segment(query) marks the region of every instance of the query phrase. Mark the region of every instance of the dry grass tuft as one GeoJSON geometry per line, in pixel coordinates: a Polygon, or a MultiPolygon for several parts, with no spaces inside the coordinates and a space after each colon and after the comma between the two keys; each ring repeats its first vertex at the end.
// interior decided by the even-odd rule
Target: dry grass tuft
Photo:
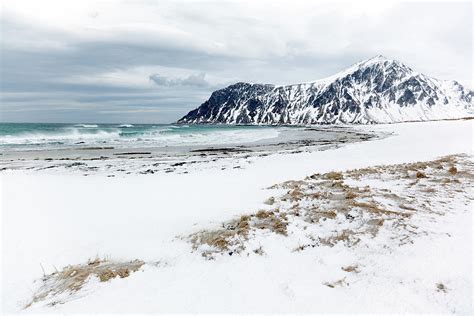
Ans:
{"type": "Polygon", "coordinates": [[[448,171],[450,171],[448,172],[452,175],[456,175],[458,172],[458,170],[455,166],[451,166],[448,171]]]}
{"type": "MultiPolygon", "coordinates": [[[[61,270],[45,276],[41,279],[42,285],[33,297],[32,301],[25,306],[26,309],[33,304],[64,293],[72,294],[80,290],[91,277],[97,277],[102,282],[106,282],[117,277],[124,278],[128,277],[133,272],[138,271],[145,262],[138,260],[127,262],[118,262],[96,259],[85,264],[68,266],[61,270]]],[[[59,300],[54,300],[48,305],[55,305],[64,302],[59,300]]]]}
{"type": "Polygon", "coordinates": [[[342,232],[332,236],[324,238],[319,238],[319,242],[323,245],[332,247],[341,242],[345,244],[346,246],[350,247],[355,245],[360,242],[360,238],[357,237],[357,233],[353,231],[348,229],[344,229],[342,232]]]}
{"type": "Polygon", "coordinates": [[[224,229],[218,229],[220,230],[208,231],[203,231],[196,233],[191,236],[191,241],[194,245],[194,249],[197,249],[199,245],[205,244],[214,248],[220,251],[224,251],[228,250],[231,244],[229,240],[236,235],[236,230],[224,229]]]}
{"type": "Polygon", "coordinates": [[[250,227],[250,223],[251,217],[247,215],[243,215],[245,216],[241,216],[237,223],[238,234],[245,235],[245,236],[249,233],[250,227]]]}
{"type": "Polygon", "coordinates": [[[411,214],[388,210],[382,208],[377,204],[374,202],[366,202],[350,201],[350,205],[354,207],[358,207],[366,211],[373,213],[377,213],[389,215],[397,215],[401,216],[406,217],[410,216],[411,214]]]}
{"type": "Polygon", "coordinates": [[[300,190],[299,188],[294,188],[296,189],[289,190],[287,194],[282,197],[281,198],[282,201],[293,201],[291,202],[300,201],[304,196],[304,195],[300,190]]]}
{"type": "Polygon", "coordinates": [[[203,256],[209,259],[213,259],[213,254],[228,252],[230,256],[234,253],[238,253],[245,249],[245,240],[247,240],[249,235],[252,230],[261,229],[267,229],[278,234],[287,235],[287,230],[288,220],[285,213],[282,213],[277,210],[269,211],[261,210],[254,215],[242,215],[239,219],[222,224],[223,228],[214,230],[206,230],[195,233],[189,236],[190,240],[193,245],[193,249],[196,250],[202,245],[207,245],[213,247],[213,251],[207,250],[203,252],[203,256]]]}
{"type": "Polygon", "coordinates": [[[331,183],[331,187],[338,189],[346,189],[347,187],[342,180],[335,180],[331,183]]]}
{"type": "Polygon", "coordinates": [[[270,211],[261,210],[257,212],[255,216],[260,219],[264,219],[274,215],[274,213],[270,211]]]}
{"type": "Polygon", "coordinates": [[[275,218],[272,224],[272,231],[276,232],[275,233],[287,236],[287,227],[288,223],[279,218],[275,218]]]}
{"type": "Polygon", "coordinates": [[[416,174],[416,178],[419,179],[423,178],[427,178],[426,174],[420,171],[417,171],[416,174]]]}
{"type": "Polygon", "coordinates": [[[307,213],[310,222],[315,223],[319,222],[322,218],[324,220],[327,219],[335,219],[337,216],[337,211],[335,210],[323,210],[313,209],[312,211],[307,213]]]}
{"type": "Polygon", "coordinates": [[[271,186],[269,189],[295,189],[305,184],[305,181],[301,180],[296,181],[294,180],[290,180],[282,183],[271,186]]]}
{"type": "Polygon", "coordinates": [[[367,221],[368,226],[369,225],[376,226],[383,226],[384,222],[384,219],[380,218],[374,218],[367,221]]]}
{"type": "Polygon", "coordinates": [[[346,272],[350,272],[359,273],[360,271],[358,265],[349,265],[351,266],[341,267],[342,270],[346,272]]]}
{"type": "Polygon", "coordinates": [[[229,245],[229,242],[222,236],[214,236],[216,237],[212,237],[207,240],[206,243],[217,248],[221,250],[227,250],[229,245]]]}
{"type": "Polygon", "coordinates": [[[347,200],[348,199],[355,199],[357,196],[357,194],[352,190],[348,191],[347,191],[345,196],[347,200]]]}
{"type": "Polygon", "coordinates": [[[334,172],[330,172],[323,175],[324,177],[325,178],[331,180],[343,180],[343,174],[340,172],[336,172],[332,171],[334,172]]]}
{"type": "Polygon", "coordinates": [[[261,218],[260,217],[260,221],[255,225],[259,229],[267,229],[278,234],[282,235],[287,236],[287,227],[288,223],[287,221],[286,214],[282,213],[280,213],[278,217],[274,215],[271,215],[267,217],[261,218]]]}

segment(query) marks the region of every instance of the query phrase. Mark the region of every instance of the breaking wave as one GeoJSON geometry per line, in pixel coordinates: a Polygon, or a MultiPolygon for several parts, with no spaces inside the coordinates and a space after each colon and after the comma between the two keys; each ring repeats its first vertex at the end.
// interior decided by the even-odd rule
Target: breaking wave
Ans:
{"type": "Polygon", "coordinates": [[[22,144],[27,145],[55,143],[67,143],[85,141],[104,141],[120,137],[119,132],[117,131],[96,130],[88,131],[84,131],[84,129],[74,128],[67,128],[62,131],[48,132],[43,131],[37,132],[33,131],[29,132],[20,133],[16,135],[6,135],[0,137],[0,144],[22,144]]]}
{"type": "Polygon", "coordinates": [[[106,124],[78,124],[70,125],[64,124],[60,125],[46,124],[0,124],[0,147],[12,149],[51,148],[82,146],[90,146],[139,147],[189,146],[198,145],[241,144],[277,137],[279,133],[279,128],[263,127],[223,126],[153,125],[142,125],[122,124],[118,125],[106,124]]]}
{"type": "Polygon", "coordinates": [[[99,126],[95,124],[77,124],[73,126],[76,126],[74,127],[90,128],[96,128],[99,126]]]}

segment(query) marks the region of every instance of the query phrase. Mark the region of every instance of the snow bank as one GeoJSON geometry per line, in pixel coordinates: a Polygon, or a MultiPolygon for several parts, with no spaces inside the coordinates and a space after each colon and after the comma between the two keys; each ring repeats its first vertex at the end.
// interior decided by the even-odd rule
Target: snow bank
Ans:
{"type": "MultiPolygon", "coordinates": [[[[314,173],[357,168],[381,164],[390,164],[434,159],[443,155],[465,153],[472,155],[472,122],[463,120],[371,126],[361,126],[360,129],[395,133],[390,137],[375,141],[352,144],[333,150],[292,155],[274,155],[260,158],[244,169],[198,171],[188,174],[165,174],[119,177],[30,174],[11,172],[1,174],[2,242],[2,309],[8,312],[19,312],[31,298],[35,280],[43,275],[41,264],[48,274],[66,265],[82,263],[97,256],[125,260],[139,259],[151,264],[127,278],[102,283],[92,280],[76,299],[53,307],[33,306],[27,311],[72,312],[320,312],[388,311],[395,312],[468,312],[472,305],[472,275],[465,275],[472,265],[472,215],[464,213],[445,218],[439,228],[453,237],[449,239],[441,237],[421,238],[415,243],[381,257],[367,258],[373,261],[373,277],[349,287],[334,289],[322,285],[322,281],[339,278],[341,272],[340,267],[353,261],[354,254],[343,250],[335,253],[334,248],[290,254],[276,246],[271,256],[225,257],[210,262],[190,252],[190,245],[176,238],[217,224],[230,218],[261,208],[271,193],[263,188],[290,179],[299,179],[314,173]],[[465,284],[456,284],[465,290],[439,298],[426,298],[420,294],[419,287],[426,280],[432,281],[437,273],[443,273],[454,280],[465,279],[465,284]],[[449,310],[453,303],[459,303],[461,310],[449,310]],[[412,281],[405,284],[395,284],[400,279],[412,281]]],[[[275,245],[286,242],[284,236],[273,236],[275,245]]]]}

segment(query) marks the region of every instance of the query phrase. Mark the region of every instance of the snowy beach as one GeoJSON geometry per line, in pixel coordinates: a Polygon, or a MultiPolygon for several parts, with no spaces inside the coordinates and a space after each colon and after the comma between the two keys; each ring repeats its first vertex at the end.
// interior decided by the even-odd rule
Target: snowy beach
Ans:
{"type": "MultiPolygon", "coordinates": [[[[26,170],[6,170],[1,172],[2,240],[2,312],[297,312],[420,312],[469,314],[473,311],[472,246],[472,150],[473,120],[445,121],[356,126],[355,130],[363,134],[385,135],[371,140],[344,143],[324,150],[314,150],[253,156],[251,162],[236,168],[221,168],[222,160],[209,161],[215,168],[192,168],[185,172],[159,172],[152,174],[96,173],[84,174],[64,171],[55,173],[26,170]],[[356,215],[344,216],[337,214],[304,227],[294,215],[279,217],[285,224],[284,234],[274,230],[275,226],[253,230],[258,216],[245,219],[248,230],[240,249],[224,246],[196,243],[196,233],[215,230],[231,220],[263,210],[272,212],[271,198],[276,199],[282,213],[285,209],[285,186],[270,187],[292,180],[321,181],[332,171],[340,172],[347,181],[344,185],[369,186],[375,193],[384,181],[393,192],[431,199],[432,204],[406,206],[411,218],[399,223],[416,226],[416,233],[409,234],[409,242],[400,242],[399,233],[407,233],[405,228],[395,231],[389,229],[396,220],[390,213],[379,223],[378,234],[362,235],[357,243],[350,244],[351,239],[321,243],[324,232],[317,229],[349,230],[358,219],[356,215]],[[93,274],[77,289],[64,291],[50,290],[56,275],[69,265],[99,266],[105,262],[128,262],[139,259],[139,268],[105,281],[93,274]],[[435,161],[447,156],[452,156],[436,162],[438,169],[429,166],[412,172],[418,165],[379,168],[380,176],[372,170],[356,177],[349,170],[378,166],[435,161]],[[397,172],[405,172],[416,184],[408,189],[398,188],[397,172]],[[448,185],[425,181],[443,177],[459,177],[448,185]],[[320,242],[311,244],[307,239],[309,232],[315,236],[321,234],[320,242]],[[457,170],[450,175],[447,170],[455,165],[457,170]],[[432,187],[434,191],[426,191],[418,185],[432,187]],[[340,226],[326,226],[339,221],[340,226]]],[[[389,200],[379,200],[380,205],[391,205],[389,200]]]]}
{"type": "Polygon", "coordinates": [[[2,0],[0,25],[0,315],[39,314],[55,315],[84,314],[249,314],[474,315],[474,162],[473,1],[386,1],[335,1],[99,0],[67,1],[2,0]]]}

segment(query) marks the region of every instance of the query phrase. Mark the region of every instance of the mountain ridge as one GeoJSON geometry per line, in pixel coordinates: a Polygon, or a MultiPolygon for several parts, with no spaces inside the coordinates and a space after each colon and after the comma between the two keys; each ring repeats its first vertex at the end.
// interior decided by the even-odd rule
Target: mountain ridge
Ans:
{"type": "Polygon", "coordinates": [[[391,123],[410,121],[419,121],[468,117],[473,115],[474,92],[453,81],[439,80],[414,71],[409,67],[398,61],[378,55],[369,59],[361,61],[329,77],[309,82],[278,86],[270,84],[255,84],[239,82],[222,89],[213,92],[208,100],[179,120],[178,123],[195,124],[205,123],[274,125],[278,124],[293,125],[316,124],[346,124],[391,123]]]}

